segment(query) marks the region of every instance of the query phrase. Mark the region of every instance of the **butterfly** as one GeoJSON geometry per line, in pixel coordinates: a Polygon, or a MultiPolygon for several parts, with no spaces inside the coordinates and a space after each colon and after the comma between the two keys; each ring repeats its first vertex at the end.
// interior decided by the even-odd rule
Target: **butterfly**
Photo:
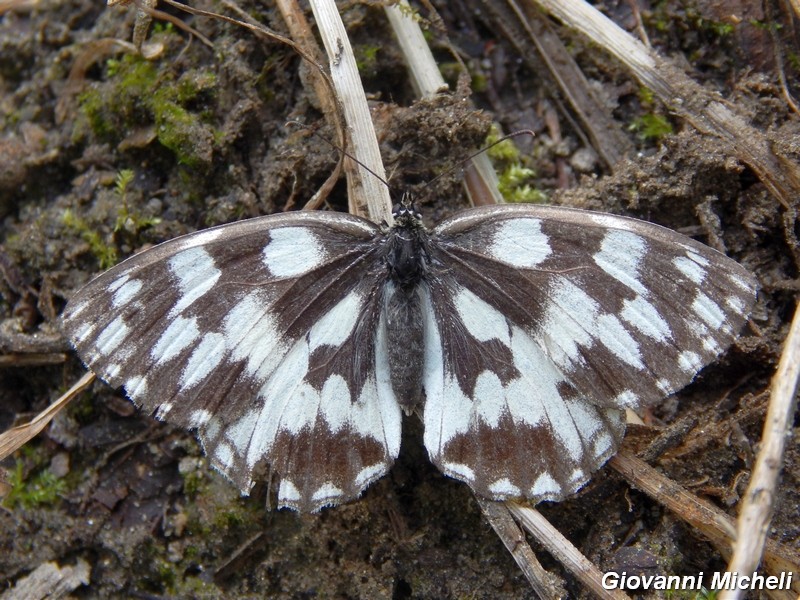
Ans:
{"type": "Polygon", "coordinates": [[[392,226],[337,212],[292,212],[231,223],[176,238],[135,255],[97,277],[74,295],[63,312],[63,328],[85,364],[111,386],[122,387],[135,403],[169,423],[195,430],[212,465],[247,494],[265,468],[278,476],[277,505],[308,513],[353,499],[388,470],[399,453],[403,414],[421,418],[428,457],[444,474],[467,483],[477,495],[492,499],[560,500],[576,491],[616,452],[625,431],[625,408],[640,409],[682,388],[734,341],[756,299],[756,280],[746,269],[717,251],[663,227],[630,218],[566,208],[535,205],[502,205],[464,210],[428,230],[414,204],[407,197],[395,207],[392,226]]]}

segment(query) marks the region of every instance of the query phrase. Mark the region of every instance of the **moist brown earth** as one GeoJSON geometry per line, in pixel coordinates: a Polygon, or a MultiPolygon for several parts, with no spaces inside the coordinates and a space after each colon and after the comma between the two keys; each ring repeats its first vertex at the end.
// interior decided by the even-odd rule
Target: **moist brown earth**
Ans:
{"type": "MultiPolygon", "coordinates": [[[[35,5],[17,5],[0,17],[0,293],[0,348],[5,354],[66,353],[66,362],[0,369],[0,431],[41,411],[83,373],[82,367],[59,332],[57,316],[72,293],[99,271],[146,246],[211,225],[302,206],[332,171],[337,152],[287,121],[298,118],[333,138],[305,84],[307,67],[287,46],[257,39],[242,28],[160,7],[205,34],[213,48],[171,25],[155,24],[147,36],[164,51],[149,62],[122,50],[108,38],[131,39],[135,9],[82,0],[43,0],[35,5]]],[[[485,519],[467,487],[438,473],[427,461],[418,425],[407,419],[401,455],[391,473],[370,487],[360,500],[310,516],[266,511],[267,486],[245,499],[208,466],[194,437],[137,412],[120,392],[99,383],[60,414],[45,432],[3,463],[12,482],[20,483],[0,512],[0,581],[5,588],[47,561],[68,565],[82,558],[91,565],[90,583],[73,591],[73,597],[334,598],[531,598],[527,582],[485,519]]],[[[569,112],[546,78],[518,60],[513,45],[465,3],[439,7],[451,41],[470,68],[475,111],[454,95],[417,103],[381,9],[352,3],[342,8],[370,99],[392,185],[414,191],[482,145],[490,119],[508,129],[532,128],[535,139],[518,138],[535,186],[549,202],[637,216],[681,231],[730,254],[760,278],[761,298],[739,342],[686,389],[653,409],[625,442],[634,449],[643,447],[667,426],[690,424],[654,465],[665,474],[734,517],[748,481],[768,402],[767,388],[792,316],[798,285],[796,206],[782,207],[745,165],[723,151],[721,144],[673,118],[604,53],[562,29],[558,31],[636,149],[612,173],[593,157],[569,112]]],[[[800,155],[798,119],[786,102],[777,73],[782,68],[789,83],[797,81],[797,37],[784,13],[731,16],[751,7],[702,0],[639,7],[649,42],[795,156],[800,155]]],[[[700,535],[606,467],[574,498],[539,509],[600,568],[686,575],[725,569],[725,562],[700,535]]],[[[770,536],[800,550],[798,444],[789,442],[770,536]]],[[[421,192],[420,205],[430,223],[467,205],[455,172],[421,192]]],[[[269,3],[240,5],[250,16],[285,34],[278,11],[269,3]]],[[[631,2],[604,5],[617,24],[639,36],[631,2]]],[[[340,183],[328,200],[331,208],[346,211],[345,186],[340,183]]],[[[446,72],[454,62],[441,42],[432,42],[446,72]]],[[[590,597],[571,576],[565,575],[570,597],[590,597]]],[[[544,566],[564,575],[556,560],[539,551],[544,566]]]]}

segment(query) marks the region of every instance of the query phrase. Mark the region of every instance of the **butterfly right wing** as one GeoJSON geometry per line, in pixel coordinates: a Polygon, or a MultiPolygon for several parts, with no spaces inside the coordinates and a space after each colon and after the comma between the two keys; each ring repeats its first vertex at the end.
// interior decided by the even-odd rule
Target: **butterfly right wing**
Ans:
{"type": "Polygon", "coordinates": [[[367,485],[388,471],[400,448],[400,411],[390,386],[381,309],[385,270],[376,268],[380,229],[365,220],[333,213],[290,213],[230,224],[178,238],[136,255],[93,280],[73,297],[64,312],[64,328],[84,362],[111,386],[123,386],[134,401],[163,420],[197,431],[212,464],[247,494],[260,470],[266,467],[279,475],[278,504],[307,512],[356,498],[367,485]]]}
{"type": "Polygon", "coordinates": [[[650,404],[687,385],[699,370],[732,343],[755,302],[756,281],[742,266],[710,248],[663,227],[628,218],[563,208],[528,205],[501,205],[465,211],[440,224],[431,234],[432,264],[424,297],[426,322],[424,441],[433,462],[449,475],[467,482],[479,494],[500,500],[520,495],[535,500],[558,500],[576,491],[616,450],[624,431],[624,410],[650,404]]]}

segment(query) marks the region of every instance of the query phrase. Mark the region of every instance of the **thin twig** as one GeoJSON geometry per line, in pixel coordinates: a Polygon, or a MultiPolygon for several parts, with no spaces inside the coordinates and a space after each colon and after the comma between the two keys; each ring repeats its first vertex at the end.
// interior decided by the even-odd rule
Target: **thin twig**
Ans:
{"type": "MultiPolygon", "coordinates": [[[[711,542],[724,559],[729,559],[736,534],[736,528],[733,519],[715,507],[697,497],[675,482],[665,476],[631,453],[623,449],[610,459],[608,464],[623,476],[631,486],[642,491],[696,529],[711,542]]],[[[800,555],[790,547],[768,540],[764,556],[764,567],[769,574],[776,575],[789,571],[800,572],[800,555]]],[[[773,593],[774,598],[792,598],[791,592],[785,594],[773,593]]],[[[794,580],[792,587],[796,594],[800,592],[800,582],[794,580]]]]}
{"type": "Polygon", "coordinates": [[[588,559],[534,508],[510,501],[505,503],[511,513],[536,540],[583,584],[602,600],[622,600],[630,598],[622,591],[606,589],[602,584],[603,575],[597,567],[588,559]]]}
{"type": "Polygon", "coordinates": [[[477,498],[478,502],[483,514],[516,562],[531,585],[534,591],[542,600],[566,598],[566,594],[562,582],[554,575],[544,569],[527,543],[524,533],[519,527],[512,516],[509,507],[504,503],[477,498]]]}
{"type": "MultiPolygon", "coordinates": [[[[728,571],[743,573],[752,573],[760,563],[772,515],[775,492],[787,437],[791,430],[796,404],[796,392],[800,375],[800,305],[796,310],[778,367],[772,381],[770,401],[764,425],[761,446],[740,511],[737,527],[738,537],[728,567],[728,571]]],[[[742,589],[733,589],[721,592],[720,600],[735,600],[742,597],[742,589]]]]}

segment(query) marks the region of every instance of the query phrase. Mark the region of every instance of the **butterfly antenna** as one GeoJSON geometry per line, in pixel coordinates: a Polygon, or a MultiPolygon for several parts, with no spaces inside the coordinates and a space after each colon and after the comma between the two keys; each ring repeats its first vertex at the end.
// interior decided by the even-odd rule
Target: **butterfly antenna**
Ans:
{"type": "Polygon", "coordinates": [[[522,135],[529,135],[534,138],[535,134],[532,130],[525,129],[516,131],[503,136],[490,144],[472,154],[455,165],[447,169],[423,185],[423,189],[428,187],[439,179],[451,173],[458,168],[463,168],[466,163],[467,163],[475,157],[489,150],[499,144],[509,139],[522,135]]]}
{"type": "Polygon", "coordinates": [[[304,129],[324,142],[344,156],[352,160],[366,171],[383,183],[391,192],[395,192],[391,185],[382,177],[358,159],[343,148],[339,146],[311,127],[298,121],[293,120],[287,122],[286,125],[293,125],[304,129]]]}

